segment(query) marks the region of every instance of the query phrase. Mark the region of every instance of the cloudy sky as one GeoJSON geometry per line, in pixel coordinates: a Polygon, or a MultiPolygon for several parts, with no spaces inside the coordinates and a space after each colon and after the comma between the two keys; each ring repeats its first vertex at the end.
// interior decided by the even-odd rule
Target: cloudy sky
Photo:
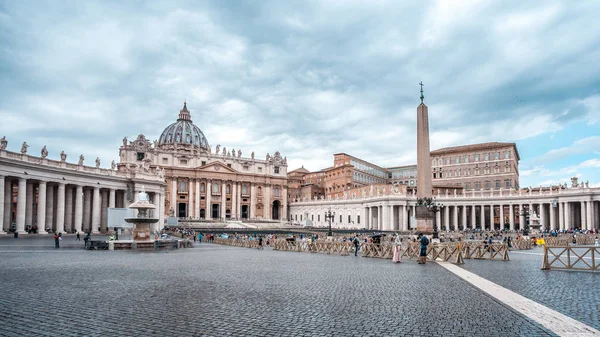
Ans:
{"type": "Polygon", "coordinates": [[[132,139],[142,132],[152,141],[172,122],[186,99],[194,122],[202,129],[211,144],[240,149],[248,156],[253,150],[260,159],[279,150],[288,160],[290,170],[302,166],[312,171],[333,165],[333,153],[345,152],[385,167],[416,163],[416,108],[419,103],[419,81],[425,84],[425,102],[430,107],[431,149],[487,141],[516,142],[521,156],[521,186],[566,182],[573,175],[600,186],[600,2],[596,1],[238,1],[22,1],[0,0],[0,136],[7,136],[9,150],[18,151],[25,140],[35,155],[46,144],[53,159],[64,149],[73,163],[82,152],[90,166],[98,155],[104,166],[118,158],[118,148],[124,135],[132,139]]]}

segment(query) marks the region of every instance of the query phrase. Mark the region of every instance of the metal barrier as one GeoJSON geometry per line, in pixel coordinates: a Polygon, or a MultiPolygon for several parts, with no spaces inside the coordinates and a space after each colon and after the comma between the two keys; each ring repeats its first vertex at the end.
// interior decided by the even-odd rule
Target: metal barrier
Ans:
{"type": "Polygon", "coordinates": [[[566,246],[544,246],[544,255],[543,259],[542,270],[550,270],[554,269],[563,270],[594,271],[600,271],[600,262],[598,258],[600,255],[600,247],[596,246],[566,246]]]}

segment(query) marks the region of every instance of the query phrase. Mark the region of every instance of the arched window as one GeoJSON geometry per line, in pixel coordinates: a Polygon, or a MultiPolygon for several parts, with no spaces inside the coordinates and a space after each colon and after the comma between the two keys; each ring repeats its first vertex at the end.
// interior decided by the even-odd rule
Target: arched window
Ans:
{"type": "Polygon", "coordinates": [[[276,187],[274,189],[274,195],[275,197],[279,197],[279,189],[280,188],[276,187]]]}
{"type": "Polygon", "coordinates": [[[231,192],[231,186],[228,184],[226,187],[226,194],[230,194],[231,192]]]}
{"type": "Polygon", "coordinates": [[[213,183],[212,186],[212,193],[218,193],[219,191],[219,184],[215,183],[213,183]]]}
{"type": "Polygon", "coordinates": [[[258,195],[262,195],[262,189],[259,185],[258,189],[257,193],[258,191],[258,195]]]}
{"type": "Polygon", "coordinates": [[[179,191],[181,192],[186,191],[186,185],[185,181],[179,181],[179,191]]]}
{"type": "Polygon", "coordinates": [[[201,183],[200,188],[201,192],[205,192],[205,184],[203,183],[201,183]]]}

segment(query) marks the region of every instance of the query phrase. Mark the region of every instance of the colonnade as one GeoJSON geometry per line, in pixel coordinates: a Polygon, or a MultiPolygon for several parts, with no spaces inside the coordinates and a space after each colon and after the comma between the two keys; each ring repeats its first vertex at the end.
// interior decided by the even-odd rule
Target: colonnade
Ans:
{"type": "MultiPolygon", "coordinates": [[[[23,177],[8,177],[0,175],[0,219],[2,223],[1,232],[10,232],[12,226],[17,233],[23,234],[27,233],[33,228],[37,228],[37,233],[58,232],[72,233],[77,232],[88,232],[95,233],[106,232],[108,227],[108,208],[128,208],[127,191],[123,189],[104,187],[99,183],[86,185],[71,183],[66,180],[60,181],[44,180],[36,178],[30,179],[23,177]]],[[[157,206],[155,217],[162,219],[161,215],[164,211],[164,197],[159,193],[149,193],[150,201],[157,206]]]]}

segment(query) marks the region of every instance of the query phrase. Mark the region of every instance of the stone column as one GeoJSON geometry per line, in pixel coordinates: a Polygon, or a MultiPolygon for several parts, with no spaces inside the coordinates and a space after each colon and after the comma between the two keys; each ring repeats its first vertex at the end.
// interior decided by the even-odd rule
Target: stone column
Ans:
{"type": "Polygon", "coordinates": [[[495,205],[491,204],[490,205],[490,220],[489,225],[490,223],[490,230],[495,230],[494,223],[494,211],[495,205]]]}
{"type": "Polygon", "coordinates": [[[255,219],[256,215],[255,209],[256,205],[256,187],[254,183],[251,183],[251,187],[250,206],[250,219],[255,219]]]}
{"type": "Polygon", "coordinates": [[[83,228],[85,232],[91,232],[91,192],[89,188],[83,190],[83,228]]]}
{"type": "Polygon", "coordinates": [[[368,207],[364,207],[364,217],[363,215],[364,228],[370,229],[369,228],[369,209],[368,207]]]}
{"type": "Polygon", "coordinates": [[[55,224],[54,217],[54,185],[47,184],[46,193],[47,191],[46,198],[46,227],[47,227],[52,231],[56,232],[56,227],[53,225],[55,224]]]}
{"type": "Polygon", "coordinates": [[[573,227],[572,225],[571,218],[570,204],[568,201],[564,203],[564,218],[565,216],[564,223],[565,229],[567,229],[567,230],[573,227]]]}
{"type": "Polygon", "coordinates": [[[67,232],[72,233],[73,231],[73,189],[69,187],[66,187],[65,192],[65,227],[64,229],[66,233],[67,232]]]}
{"type": "Polygon", "coordinates": [[[232,192],[231,199],[231,205],[232,203],[231,211],[231,215],[232,219],[236,219],[238,218],[237,213],[237,182],[232,182],[231,191],[232,192]]]}
{"type": "Polygon", "coordinates": [[[83,187],[79,185],[77,185],[75,191],[75,212],[74,227],[74,231],[77,233],[82,232],[83,216],[83,187]]]}
{"type": "Polygon", "coordinates": [[[476,209],[475,205],[471,205],[471,229],[476,229],[476,209]]]}
{"type": "Polygon", "coordinates": [[[444,209],[444,220],[443,218],[444,224],[444,230],[449,231],[450,229],[449,225],[450,219],[450,206],[446,206],[444,209]]]}
{"type": "Polygon", "coordinates": [[[482,203],[482,205],[480,205],[480,220],[481,230],[485,230],[485,207],[482,203]]]}
{"type": "Polygon", "coordinates": [[[177,182],[175,178],[173,178],[171,184],[171,207],[174,211],[175,215],[175,217],[178,217],[177,200],[177,182]]]}
{"type": "Polygon", "coordinates": [[[514,213],[514,205],[512,204],[510,204],[509,213],[510,221],[509,219],[510,226],[510,230],[515,230],[514,213]]]}
{"type": "Polygon", "coordinates": [[[3,230],[4,224],[4,216],[5,212],[9,212],[9,210],[6,210],[5,207],[4,203],[5,199],[5,177],[1,175],[0,176],[0,222],[1,220],[0,227],[0,234],[4,234],[7,233],[3,230]]]}
{"type": "Polygon", "coordinates": [[[26,190],[27,180],[24,178],[19,178],[18,186],[17,199],[16,225],[16,229],[19,234],[26,234],[25,229],[26,205],[26,190]]]}
{"type": "Polygon", "coordinates": [[[544,203],[540,202],[539,206],[539,210],[540,228],[542,231],[547,228],[545,213],[545,210],[544,203]]]}
{"type": "Polygon", "coordinates": [[[564,204],[563,202],[559,202],[558,204],[559,208],[558,226],[559,230],[561,230],[565,229],[564,224],[564,204]]]}
{"type": "Polygon", "coordinates": [[[25,222],[25,226],[32,226],[33,224],[33,209],[34,189],[34,185],[30,182],[29,181],[26,185],[26,209],[25,222]]]}
{"type": "Polygon", "coordinates": [[[264,201],[265,207],[265,218],[271,220],[272,218],[272,203],[271,199],[272,195],[272,185],[270,184],[265,184],[265,203],[264,201]]]}
{"type": "Polygon", "coordinates": [[[159,205],[158,203],[159,211],[158,216],[159,220],[158,225],[158,230],[161,230],[164,226],[165,206],[165,195],[161,188],[161,193],[158,195],[159,199],[159,205]]]}
{"type": "MultiPolygon", "coordinates": [[[[161,200],[160,193],[153,193],[152,202],[152,204],[156,207],[154,211],[154,214],[152,214],[152,218],[160,218],[160,204],[161,200]]],[[[156,223],[151,225],[151,232],[156,232],[159,230],[160,226],[160,221],[156,223]]]]}
{"type": "Polygon", "coordinates": [[[502,204],[500,204],[499,212],[500,218],[499,225],[500,230],[504,230],[505,229],[504,216],[504,205],[502,204]]]}
{"type": "Polygon", "coordinates": [[[467,207],[468,206],[464,205],[462,207],[462,230],[466,230],[468,226],[467,213],[467,207]]]}
{"type": "Polygon", "coordinates": [[[458,206],[454,205],[456,206],[453,206],[453,220],[452,229],[454,230],[458,230],[459,228],[458,215],[459,213],[458,206]]]}
{"type": "Polygon", "coordinates": [[[109,208],[116,208],[116,192],[114,189],[110,189],[109,192],[109,208]]]}
{"type": "Polygon", "coordinates": [[[56,204],[56,233],[60,233],[64,232],[65,206],[65,187],[66,187],[64,183],[59,183],[58,188],[56,204]]]}
{"type": "MultiPolygon", "coordinates": [[[[195,187],[195,212],[196,218],[200,219],[200,192],[201,181],[196,179],[195,187]]],[[[206,185],[205,187],[205,192],[206,190],[206,185]]]]}
{"type": "Polygon", "coordinates": [[[91,231],[92,229],[92,233],[97,234],[99,233],[98,228],[101,224],[101,213],[100,192],[100,188],[98,187],[94,187],[93,191],[92,206],[92,223],[91,221],[92,226],[91,231]]]}
{"type": "Polygon", "coordinates": [[[188,213],[188,217],[194,218],[196,217],[195,206],[195,183],[193,179],[190,179],[188,183],[188,205],[187,209],[188,213]]]}
{"type": "Polygon", "coordinates": [[[221,184],[221,209],[220,218],[223,220],[227,219],[226,218],[226,187],[227,183],[223,181],[221,184]]]}
{"type": "Polygon", "coordinates": [[[103,233],[107,233],[108,217],[108,191],[106,190],[102,190],[101,193],[101,224],[100,222],[101,230],[99,230],[103,233]]]}
{"type": "Polygon", "coordinates": [[[586,201],[586,221],[587,229],[593,229],[594,227],[593,220],[592,222],[593,217],[592,216],[593,206],[593,202],[591,201],[586,201]]]}
{"type": "Polygon", "coordinates": [[[585,201],[581,201],[580,204],[580,217],[581,221],[580,222],[580,226],[581,230],[585,230],[589,228],[587,227],[586,214],[586,203],[585,201]]]}
{"type": "Polygon", "coordinates": [[[238,218],[240,218],[242,217],[241,210],[242,200],[241,195],[242,189],[242,185],[241,183],[237,183],[238,187],[237,194],[237,210],[238,218]]]}
{"type": "Polygon", "coordinates": [[[556,222],[556,211],[552,204],[551,203],[549,208],[550,212],[550,230],[555,230],[557,229],[556,222]]]}
{"type": "Polygon", "coordinates": [[[12,181],[8,180],[4,182],[4,191],[3,189],[4,197],[4,201],[3,206],[4,212],[2,220],[3,222],[3,231],[7,232],[10,228],[11,224],[12,203],[13,185],[12,181]]]}
{"type": "Polygon", "coordinates": [[[409,229],[409,221],[410,221],[408,213],[408,204],[407,204],[403,206],[403,229],[406,231],[410,230],[409,229]]]}
{"type": "Polygon", "coordinates": [[[38,208],[37,218],[38,234],[47,234],[46,227],[46,206],[47,186],[45,181],[40,181],[38,187],[38,201],[37,210],[38,208]]]}
{"type": "Polygon", "coordinates": [[[525,220],[523,204],[519,204],[519,230],[524,230],[525,224],[525,220]]]}

